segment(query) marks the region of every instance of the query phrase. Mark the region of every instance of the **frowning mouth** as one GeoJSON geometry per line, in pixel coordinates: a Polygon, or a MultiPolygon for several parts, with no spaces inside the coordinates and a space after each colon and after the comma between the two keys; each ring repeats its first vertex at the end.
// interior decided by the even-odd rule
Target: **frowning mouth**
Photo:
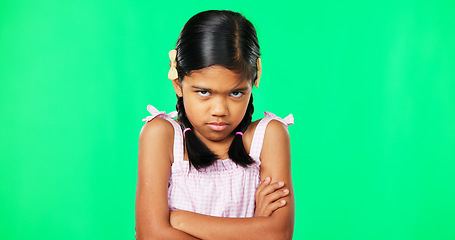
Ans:
{"type": "Polygon", "coordinates": [[[212,130],[217,131],[221,131],[225,129],[229,124],[224,122],[209,122],[211,123],[207,123],[207,126],[212,130]]]}

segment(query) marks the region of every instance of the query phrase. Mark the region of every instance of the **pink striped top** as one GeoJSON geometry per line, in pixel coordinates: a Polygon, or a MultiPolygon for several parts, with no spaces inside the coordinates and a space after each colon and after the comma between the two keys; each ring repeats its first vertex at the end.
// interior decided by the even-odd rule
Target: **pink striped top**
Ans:
{"type": "Polygon", "coordinates": [[[259,158],[261,151],[267,124],[272,120],[277,120],[283,123],[287,126],[293,124],[293,119],[292,114],[284,119],[282,119],[271,113],[265,112],[265,117],[259,122],[254,133],[250,153],[250,155],[255,163],[246,168],[236,165],[231,159],[219,160],[212,165],[198,171],[193,167],[189,169],[189,162],[183,160],[184,156],[183,135],[180,125],[172,119],[178,114],[175,111],[168,114],[161,112],[149,104],[147,110],[153,115],[143,119],[146,122],[158,117],[168,120],[174,126],[174,143],[173,152],[174,156],[168,188],[168,198],[169,210],[185,210],[207,215],[222,217],[250,217],[254,216],[255,204],[255,192],[260,183],[260,177],[259,172],[261,163],[259,158]]]}

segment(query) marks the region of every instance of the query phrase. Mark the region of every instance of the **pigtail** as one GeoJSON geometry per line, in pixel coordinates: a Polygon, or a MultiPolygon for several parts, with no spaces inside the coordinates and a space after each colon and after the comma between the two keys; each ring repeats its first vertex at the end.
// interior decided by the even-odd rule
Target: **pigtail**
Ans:
{"type": "MultiPolygon", "coordinates": [[[[237,164],[243,167],[247,167],[255,162],[246,151],[243,143],[242,134],[236,134],[233,140],[229,149],[228,154],[231,160],[237,164]]],[[[248,127],[251,122],[253,112],[254,112],[253,100],[253,96],[251,94],[249,103],[244,117],[240,123],[234,131],[234,135],[237,132],[244,132],[248,127]]]]}
{"type": "Polygon", "coordinates": [[[205,167],[212,165],[216,161],[218,157],[195,135],[193,131],[193,127],[187,117],[186,114],[183,102],[183,97],[178,97],[176,108],[178,112],[178,119],[180,122],[182,129],[191,128],[191,131],[186,131],[185,136],[185,144],[190,165],[194,166],[198,170],[205,167]]]}

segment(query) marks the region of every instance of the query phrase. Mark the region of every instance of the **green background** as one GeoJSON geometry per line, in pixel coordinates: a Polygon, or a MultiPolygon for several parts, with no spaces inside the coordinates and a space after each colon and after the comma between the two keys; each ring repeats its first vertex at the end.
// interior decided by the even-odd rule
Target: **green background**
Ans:
{"type": "Polygon", "coordinates": [[[290,127],[292,150],[292,169],[296,201],[295,239],[326,240],[330,239],[373,240],[455,239],[455,1],[228,1],[222,3],[197,1],[104,1],[0,0],[0,239],[134,239],[134,208],[137,166],[137,142],[147,104],[154,104],[159,110],[173,111],[176,101],[167,73],[169,64],[168,51],[174,47],[180,30],[188,19],[197,12],[210,9],[229,9],[243,13],[257,28],[262,52],[263,74],[260,88],[255,90],[255,120],[266,110],[283,117],[293,112],[296,124],[290,127]]]}

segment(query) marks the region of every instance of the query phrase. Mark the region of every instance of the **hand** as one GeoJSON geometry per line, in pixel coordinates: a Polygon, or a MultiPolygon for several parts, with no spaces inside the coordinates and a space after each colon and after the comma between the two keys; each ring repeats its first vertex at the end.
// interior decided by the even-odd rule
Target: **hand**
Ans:
{"type": "Polygon", "coordinates": [[[269,217],[276,210],[286,205],[286,201],[282,198],[289,194],[289,189],[282,189],[284,182],[277,182],[271,183],[271,178],[267,177],[260,185],[256,191],[255,196],[256,206],[255,213],[254,217],[269,217]]]}

